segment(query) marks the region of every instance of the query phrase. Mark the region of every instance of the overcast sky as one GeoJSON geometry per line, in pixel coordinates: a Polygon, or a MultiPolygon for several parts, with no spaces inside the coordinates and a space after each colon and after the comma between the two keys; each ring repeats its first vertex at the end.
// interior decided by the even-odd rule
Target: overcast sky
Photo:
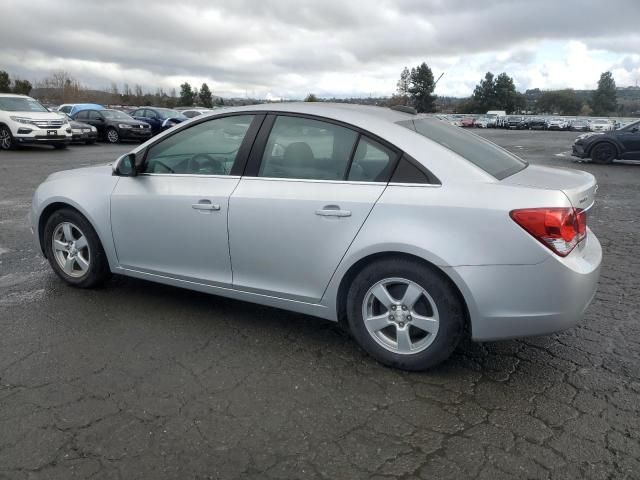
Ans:
{"type": "Polygon", "coordinates": [[[115,83],[141,84],[146,89],[164,87],[167,91],[185,81],[198,85],[207,82],[217,95],[271,98],[299,98],[312,91],[320,96],[344,96],[391,95],[402,67],[427,62],[437,76],[446,73],[435,90],[438,95],[468,96],[487,70],[510,73],[520,91],[530,88],[594,88],[601,72],[611,70],[619,86],[640,84],[640,0],[474,0],[309,0],[107,0],[2,0],[2,19],[0,23],[0,69],[34,82],[56,69],[64,69],[86,86],[103,88],[115,83]]]}

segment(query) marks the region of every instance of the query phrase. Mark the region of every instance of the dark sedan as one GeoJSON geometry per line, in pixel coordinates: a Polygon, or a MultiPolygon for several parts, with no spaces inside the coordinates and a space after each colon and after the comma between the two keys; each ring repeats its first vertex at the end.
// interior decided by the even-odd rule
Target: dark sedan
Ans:
{"type": "Polygon", "coordinates": [[[137,120],[126,114],[120,111],[111,109],[95,110],[89,110],[83,110],[73,115],[73,119],[77,121],[81,121],[93,126],[97,129],[99,138],[103,139],[110,143],[118,143],[122,140],[132,140],[145,141],[152,136],[150,124],[137,120]]]}
{"type": "Polygon", "coordinates": [[[595,163],[599,163],[604,164],[613,162],[614,159],[636,160],[640,160],[640,119],[620,129],[606,132],[597,132],[584,134],[579,136],[574,143],[572,149],[572,155],[581,158],[590,158],[595,163]]]}
{"type": "Polygon", "coordinates": [[[522,129],[527,128],[527,124],[524,117],[518,116],[508,116],[504,123],[504,128],[511,129],[522,129]]]}
{"type": "Polygon", "coordinates": [[[188,118],[180,112],[172,109],[153,107],[142,107],[133,111],[131,114],[135,119],[143,121],[149,124],[152,130],[152,134],[155,135],[184,121],[188,120],[188,118]]]}
{"type": "Polygon", "coordinates": [[[547,122],[545,118],[539,117],[533,117],[535,118],[531,118],[528,122],[528,128],[532,130],[540,129],[541,130],[546,130],[547,128],[547,122]]]}
{"type": "Polygon", "coordinates": [[[93,144],[96,142],[98,134],[97,129],[93,126],[86,123],[79,122],[75,120],[69,115],[65,114],[68,117],[70,126],[72,131],[72,143],[80,143],[93,144]]]}

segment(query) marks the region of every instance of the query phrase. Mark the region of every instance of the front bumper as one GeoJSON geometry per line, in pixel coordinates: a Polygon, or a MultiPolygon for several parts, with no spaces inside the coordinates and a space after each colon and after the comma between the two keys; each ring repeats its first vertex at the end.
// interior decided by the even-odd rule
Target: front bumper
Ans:
{"type": "Polygon", "coordinates": [[[148,140],[152,136],[151,132],[151,128],[145,128],[141,129],[137,128],[133,128],[129,129],[119,128],[119,133],[120,139],[127,140],[141,140],[139,141],[148,140]]]}
{"type": "Polygon", "coordinates": [[[596,292],[602,258],[601,244],[589,229],[587,237],[566,259],[551,254],[544,262],[534,265],[502,265],[450,267],[452,278],[458,278],[468,305],[471,319],[472,338],[477,341],[486,341],[548,334],[569,328],[579,322],[596,292]]]}
{"type": "Polygon", "coordinates": [[[72,140],[72,135],[71,128],[67,125],[60,128],[40,128],[30,125],[20,125],[16,130],[12,129],[12,134],[16,143],[20,145],[35,144],[47,144],[51,145],[56,144],[69,144],[72,140]]]}
{"type": "Polygon", "coordinates": [[[575,142],[572,146],[572,156],[574,156],[580,158],[587,158],[588,156],[589,155],[585,152],[584,147],[582,144],[575,144],[575,142]]]}

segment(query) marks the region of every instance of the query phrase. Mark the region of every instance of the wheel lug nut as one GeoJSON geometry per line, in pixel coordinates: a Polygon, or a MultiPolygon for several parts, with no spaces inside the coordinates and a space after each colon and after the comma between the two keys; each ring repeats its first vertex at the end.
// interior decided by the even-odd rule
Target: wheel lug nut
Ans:
{"type": "Polygon", "coordinates": [[[405,323],[403,322],[399,322],[399,326],[402,327],[404,327],[405,323]]]}
{"type": "Polygon", "coordinates": [[[395,311],[397,307],[394,305],[392,305],[391,308],[391,310],[395,311]]]}
{"type": "Polygon", "coordinates": [[[406,320],[409,321],[412,319],[411,315],[407,315],[406,320]]]}
{"type": "Polygon", "coordinates": [[[392,320],[394,320],[395,316],[394,318],[394,315],[389,315],[389,319],[392,320]]]}
{"type": "Polygon", "coordinates": [[[402,305],[402,310],[407,310],[407,309],[406,305],[402,305]]]}

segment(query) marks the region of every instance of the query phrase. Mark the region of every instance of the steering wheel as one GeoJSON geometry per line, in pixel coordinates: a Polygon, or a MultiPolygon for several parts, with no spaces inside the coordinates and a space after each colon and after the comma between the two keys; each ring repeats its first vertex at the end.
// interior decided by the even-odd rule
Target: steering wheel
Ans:
{"type": "Polygon", "coordinates": [[[188,161],[188,171],[191,173],[197,173],[204,168],[206,171],[202,173],[214,175],[224,175],[227,173],[221,161],[205,153],[197,153],[188,161]],[[202,158],[202,162],[198,161],[202,158]]]}

